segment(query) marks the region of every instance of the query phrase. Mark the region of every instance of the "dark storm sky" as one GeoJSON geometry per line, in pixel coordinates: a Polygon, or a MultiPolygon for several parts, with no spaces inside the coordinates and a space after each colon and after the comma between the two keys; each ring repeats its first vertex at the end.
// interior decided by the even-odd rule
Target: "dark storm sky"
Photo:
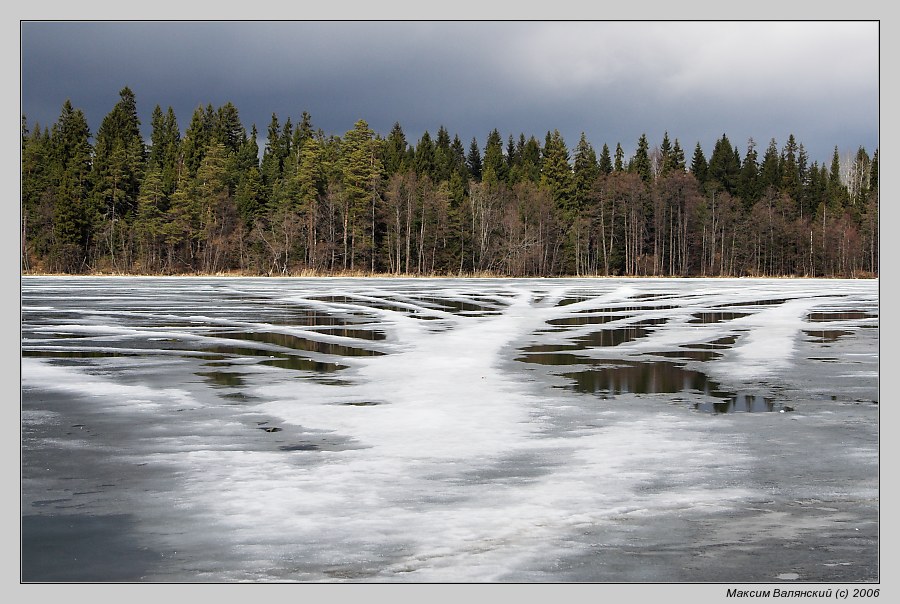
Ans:
{"type": "Polygon", "coordinates": [[[709,158],[715,141],[725,133],[743,156],[751,136],[761,154],[773,137],[780,148],[792,132],[814,161],[829,163],[836,144],[843,155],[863,146],[871,153],[878,146],[879,48],[878,22],[247,22],[25,22],[21,24],[21,108],[30,124],[52,125],[67,97],[86,114],[92,133],[118,100],[118,91],[127,84],[135,93],[147,141],[153,106],[173,107],[184,132],[197,105],[235,103],[248,130],[256,123],[262,148],[272,112],[296,124],[304,109],[325,133],[341,135],[364,118],[376,132],[387,135],[394,122],[400,123],[410,143],[443,125],[467,146],[474,136],[482,149],[489,130],[497,128],[503,136],[534,135],[542,142],[548,130],[559,129],[571,151],[583,131],[598,152],[606,142],[612,151],[619,141],[630,157],[642,132],[656,146],[666,132],[680,141],[689,159],[698,141],[709,158]]]}

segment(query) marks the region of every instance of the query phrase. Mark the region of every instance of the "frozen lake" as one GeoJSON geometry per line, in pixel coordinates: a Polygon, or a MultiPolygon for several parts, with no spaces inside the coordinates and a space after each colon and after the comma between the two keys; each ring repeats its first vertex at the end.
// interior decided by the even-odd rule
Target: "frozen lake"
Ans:
{"type": "Polygon", "coordinates": [[[878,581],[879,282],[842,280],[646,279],[299,279],[22,277],[22,577],[24,581],[611,582],[847,582],[878,581]]]}

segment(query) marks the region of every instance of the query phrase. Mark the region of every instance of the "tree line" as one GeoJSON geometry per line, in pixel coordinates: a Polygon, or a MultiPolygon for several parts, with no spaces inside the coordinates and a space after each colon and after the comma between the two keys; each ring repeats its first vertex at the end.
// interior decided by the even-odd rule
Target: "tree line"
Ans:
{"type": "Polygon", "coordinates": [[[442,125],[433,138],[428,131],[411,144],[397,122],[384,138],[360,120],[342,136],[325,134],[304,111],[296,124],[273,113],[261,155],[255,124],[248,135],[233,104],[198,106],[182,135],[173,110],[153,109],[149,144],[142,138],[134,93],[126,87],[93,136],[83,112],[66,100],[57,121],[48,128],[22,120],[21,255],[23,272],[182,274],[238,273],[252,275],[353,274],[550,276],[577,275],[688,276],[878,276],[878,153],[859,148],[855,156],[841,158],[836,146],[830,166],[811,163],[803,145],[790,136],[781,149],[773,139],[763,151],[751,138],[742,155],[723,133],[708,158],[698,142],[689,160],[677,137],[653,145],[641,134],[634,154],[627,158],[619,142],[612,151],[606,143],[598,154],[583,134],[571,152],[556,129],[542,139],[489,132],[483,149],[474,137],[467,146],[442,125]]]}

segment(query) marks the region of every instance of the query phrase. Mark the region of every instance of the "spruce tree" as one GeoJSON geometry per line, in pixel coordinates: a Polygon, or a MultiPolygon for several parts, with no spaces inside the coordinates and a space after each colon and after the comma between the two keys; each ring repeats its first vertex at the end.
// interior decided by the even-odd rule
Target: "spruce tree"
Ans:
{"type": "Polygon", "coordinates": [[[399,122],[395,122],[382,148],[382,160],[386,177],[389,178],[403,169],[405,161],[407,149],[407,143],[405,135],[399,122]]]}
{"type": "Polygon", "coordinates": [[[659,149],[660,153],[660,161],[659,172],[660,176],[665,176],[671,173],[675,170],[675,157],[671,142],[666,131],[659,149]]]}
{"type": "Polygon", "coordinates": [[[134,93],[126,86],[119,92],[120,100],[103,120],[97,132],[95,139],[93,165],[93,178],[98,202],[110,217],[125,217],[135,211],[140,184],[143,177],[146,151],[140,131],[140,122],[138,118],[134,93]]]}
{"type": "Polygon", "coordinates": [[[600,173],[595,151],[582,131],[578,145],[576,146],[574,158],[574,195],[576,207],[580,209],[586,205],[591,190],[600,173]]]}
{"type": "Polygon", "coordinates": [[[699,141],[696,145],[692,159],[690,171],[696,179],[701,185],[707,181],[708,164],[699,141]]]}
{"type": "Polygon", "coordinates": [[[469,151],[466,158],[466,162],[470,175],[476,182],[480,182],[482,178],[482,170],[483,168],[481,155],[477,140],[474,136],[469,147],[469,151]]]}
{"type": "Polygon", "coordinates": [[[613,168],[611,159],[610,152],[608,145],[604,143],[599,161],[599,170],[601,174],[605,175],[609,175],[612,171],[613,168]]]}
{"type": "Polygon", "coordinates": [[[722,138],[718,140],[711,155],[708,166],[707,181],[719,189],[735,195],[740,171],[740,164],[726,135],[724,133],[722,138]]]}
{"type": "Polygon", "coordinates": [[[230,153],[234,155],[238,154],[247,137],[246,132],[241,122],[237,108],[231,102],[227,102],[217,110],[215,123],[213,127],[212,137],[221,142],[230,153]]]}
{"type": "Polygon", "coordinates": [[[677,172],[684,173],[686,169],[686,161],[684,152],[677,138],[676,138],[673,145],[672,154],[672,160],[673,170],[677,172]]]}
{"type": "Polygon", "coordinates": [[[149,170],[159,170],[160,184],[164,196],[168,197],[174,191],[180,169],[181,137],[174,111],[170,105],[164,115],[160,107],[156,104],[151,119],[151,144],[148,155],[147,165],[149,170]]]}
{"type": "Polygon", "coordinates": [[[73,107],[70,101],[66,99],[59,119],[50,131],[50,180],[54,194],[52,210],[53,220],[50,259],[56,269],[69,272],[82,270],[93,240],[94,231],[99,215],[95,204],[91,202],[92,184],[92,148],[89,141],[91,135],[84,113],[73,107]]]}
{"type": "Polygon", "coordinates": [[[575,186],[572,168],[569,163],[569,154],[563,138],[557,129],[552,132],[547,132],[543,149],[541,176],[541,181],[549,190],[557,206],[574,219],[575,213],[577,209],[575,195],[575,186]]]}
{"type": "Polygon", "coordinates": [[[760,184],[762,191],[770,187],[777,189],[781,183],[781,165],[776,142],[773,137],[770,142],[764,155],[763,160],[760,166],[760,184]]]}
{"type": "Polygon", "coordinates": [[[794,200],[798,200],[800,196],[800,188],[801,184],[799,167],[797,159],[798,147],[793,134],[790,134],[786,143],[783,149],[780,163],[781,167],[781,175],[780,190],[786,193],[794,200]]]}
{"type": "Polygon", "coordinates": [[[523,179],[525,179],[535,184],[539,182],[541,177],[542,157],[542,150],[539,142],[534,136],[530,136],[518,153],[520,166],[519,168],[523,179]]]}
{"type": "Polygon", "coordinates": [[[635,154],[629,167],[629,171],[638,175],[644,183],[649,183],[652,177],[651,170],[651,164],[649,154],[649,145],[646,134],[642,134],[639,139],[635,154]]]}
{"type": "Polygon", "coordinates": [[[276,183],[282,178],[283,168],[283,162],[281,138],[282,130],[277,116],[274,112],[267,130],[267,137],[261,162],[260,169],[266,197],[272,197],[276,183]]]}
{"type": "Polygon", "coordinates": [[[847,200],[847,190],[843,183],[841,176],[841,167],[839,154],[837,145],[835,145],[830,170],[828,177],[828,182],[827,186],[830,204],[835,208],[842,208],[846,206],[847,200]]]}
{"type": "Polygon", "coordinates": [[[870,168],[869,182],[869,186],[871,191],[878,191],[878,149],[874,150],[872,158],[870,168]]]}
{"type": "Polygon", "coordinates": [[[436,172],[435,151],[435,146],[427,129],[418,142],[415,149],[415,171],[418,176],[426,175],[434,181],[436,172]]]}
{"type": "Polygon", "coordinates": [[[449,181],[451,170],[452,155],[450,147],[451,141],[449,134],[445,127],[442,124],[439,128],[434,144],[434,182],[449,181]]]}
{"type": "Polygon", "coordinates": [[[737,194],[743,201],[747,210],[760,198],[762,192],[760,186],[759,176],[758,155],[755,141],[751,137],[748,141],[747,150],[742,166],[738,182],[737,194]]]}
{"type": "Polygon", "coordinates": [[[625,171],[624,160],[624,151],[620,143],[617,142],[615,156],[614,171],[618,173],[625,171]]]}
{"type": "Polygon", "coordinates": [[[503,155],[502,144],[502,140],[498,130],[494,129],[489,134],[487,138],[483,160],[482,181],[493,186],[506,182],[507,178],[507,166],[503,155]]]}

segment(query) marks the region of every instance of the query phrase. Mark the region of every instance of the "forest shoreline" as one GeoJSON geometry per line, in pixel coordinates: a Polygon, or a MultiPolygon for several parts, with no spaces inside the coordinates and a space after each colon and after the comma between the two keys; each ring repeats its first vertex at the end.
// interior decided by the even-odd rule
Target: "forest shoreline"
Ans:
{"type": "Polygon", "coordinates": [[[323,279],[327,278],[336,279],[358,278],[373,279],[420,279],[425,280],[448,279],[493,279],[514,280],[537,279],[642,279],[677,280],[727,280],[731,279],[752,280],[772,280],[776,279],[791,280],[801,279],[810,280],[878,280],[880,276],[815,276],[789,275],[755,276],[716,275],[704,276],[631,275],[569,275],[547,276],[513,276],[487,273],[469,274],[408,274],[345,272],[334,273],[316,272],[303,272],[295,274],[259,274],[236,272],[198,273],[175,273],[171,274],[123,272],[119,273],[105,272],[83,273],[77,274],[27,271],[20,273],[19,277],[132,277],[147,278],[154,277],[177,278],[229,278],[252,279],[299,279],[308,278],[323,279]]]}

